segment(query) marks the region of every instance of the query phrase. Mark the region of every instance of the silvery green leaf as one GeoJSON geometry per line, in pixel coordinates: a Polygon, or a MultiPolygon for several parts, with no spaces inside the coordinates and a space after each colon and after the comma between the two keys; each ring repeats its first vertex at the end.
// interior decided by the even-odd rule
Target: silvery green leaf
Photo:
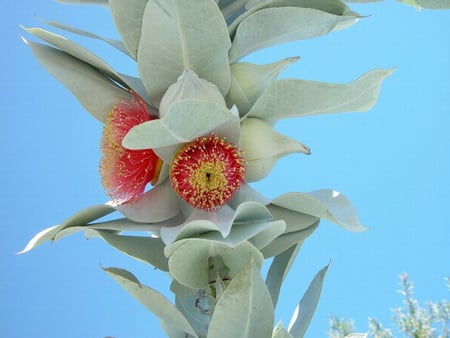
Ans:
{"type": "Polygon", "coordinates": [[[276,308],[277,303],[282,284],[294,261],[296,257],[301,246],[301,244],[297,244],[292,246],[283,252],[278,255],[274,257],[267,274],[265,282],[271,296],[274,308],[276,308]]]}
{"type": "Polygon", "coordinates": [[[279,323],[275,328],[273,332],[272,338],[293,338],[292,335],[283,328],[281,323],[279,323]]]}
{"type": "Polygon", "coordinates": [[[239,243],[252,237],[269,226],[268,222],[272,221],[272,216],[264,205],[253,201],[246,201],[238,205],[235,211],[227,205],[214,212],[210,212],[194,209],[187,219],[181,224],[175,227],[166,227],[161,230],[161,238],[167,245],[181,239],[192,237],[199,237],[213,239],[232,245],[239,243]],[[234,233],[230,233],[232,229],[234,233]]]}
{"type": "Polygon", "coordinates": [[[363,75],[351,83],[343,84],[333,84],[311,81],[288,79],[279,80],[273,83],[261,96],[249,111],[248,116],[255,117],[271,122],[284,118],[298,117],[318,114],[348,112],[360,112],[370,110],[375,103],[378,97],[382,81],[394,71],[388,70],[376,69],[363,75]]]}
{"type": "Polygon", "coordinates": [[[254,0],[216,0],[217,3],[228,25],[229,25],[238,17],[242,14],[245,13],[249,6],[249,4],[254,0]]]}
{"type": "Polygon", "coordinates": [[[240,224],[234,224],[229,236],[224,238],[217,232],[209,232],[196,237],[211,240],[228,244],[231,246],[235,246],[247,240],[257,248],[259,249],[265,246],[278,236],[283,233],[285,226],[284,221],[280,220],[276,221],[269,221],[251,222],[240,224]]]}
{"type": "MultiPolygon", "coordinates": [[[[127,218],[123,218],[111,220],[100,222],[93,222],[83,226],[78,227],[77,231],[82,230],[108,230],[118,232],[142,232],[151,233],[155,235],[159,235],[161,228],[166,227],[172,227],[177,225],[183,222],[185,218],[181,212],[175,216],[166,220],[158,222],[139,222],[133,221],[127,218]]],[[[74,229],[77,227],[73,227],[69,229],[74,229]]],[[[89,233],[87,233],[87,237],[89,237],[89,233]]]]}
{"type": "Polygon", "coordinates": [[[165,253],[169,260],[169,270],[172,277],[185,286],[192,288],[206,288],[209,282],[209,271],[210,267],[209,262],[210,258],[216,256],[220,256],[225,266],[228,268],[227,273],[227,278],[233,278],[248,261],[251,257],[259,268],[263,261],[263,255],[253,245],[248,242],[244,242],[234,247],[224,243],[200,238],[190,238],[178,241],[170,245],[165,247],[165,253]]]}
{"type": "Polygon", "coordinates": [[[234,209],[235,209],[242,203],[246,201],[254,201],[260,203],[264,205],[268,205],[270,203],[270,199],[267,198],[254,189],[248,184],[244,183],[235,194],[233,198],[228,204],[230,206],[234,209]]]}
{"type": "Polygon", "coordinates": [[[58,80],[72,92],[89,113],[102,122],[106,119],[107,114],[118,101],[131,98],[131,95],[99,72],[96,68],[68,54],[54,48],[40,44],[27,41],[26,42],[31,48],[36,58],[48,72],[58,80]]]}
{"type": "Polygon", "coordinates": [[[209,308],[202,308],[202,300],[205,300],[205,303],[208,303],[208,298],[209,296],[205,289],[201,289],[199,290],[193,290],[192,294],[184,295],[176,295],[175,300],[175,305],[180,311],[187,319],[200,337],[206,337],[210,320],[210,313],[208,312],[209,308]]]}
{"type": "Polygon", "coordinates": [[[356,209],[354,207],[341,193],[332,190],[324,189],[306,193],[287,193],[276,198],[271,202],[274,204],[282,207],[330,221],[341,226],[350,231],[359,232],[364,231],[367,229],[361,225],[358,218],[356,209]]]}
{"type": "Polygon", "coordinates": [[[250,260],[232,280],[222,295],[218,300],[210,323],[207,338],[220,338],[224,337],[243,338],[253,337],[264,338],[272,337],[273,324],[274,320],[274,313],[270,295],[261,277],[257,266],[250,260]]]}
{"type": "Polygon", "coordinates": [[[228,106],[236,105],[240,115],[242,116],[248,113],[251,107],[259,97],[276,79],[281,72],[289,65],[299,59],[298,57],[292,57],[280,61],[264,65],[260,65],[244,62],[239,62],[231,65],[231,76],[232,78],[230,90],[227,95],[226,98],[228,106]]]}
{"type": "Polygon", "coordinates": [[[114,248],[138,260],[151,265],[158,269],[165,271],[168,271],[168,261],[164,254],[164,248],[165,246],[161,239],[156,237],[142,236],[128,236],[116,234],[110,231],[100,230],[90,230],[103,239],[114,248]]]}
{"type": "Polygon", "coordinates": [[[300,244],[316,230],[320,222],[316,222],[309,227],[305,229],[298,231],[287,233],[281,235],[275,239],[268,245],[262,249],[261,248],[261,252],[265,258],[269,258],[280,254],[288,249],[294,245],[300,244]]]}
{"type": "Polygon", "coordinates": [[[188,2],[184,0],[150,0],[147,4],[143,17],[142,32],[137,56],[139,72],[153,102],[159,102],[167,88],[175,82],[185,69],[191,69],[200,77],[214,83],[223,95],[228,92],[231,80],[229,67],[228,52],[231,44],[226,24],[222,15],[214,0],[192,0],[188,2]]]}
{"type": "Polygon", "coordinates": [[[196,100],[183,100],[172,105],[164,118],[158,119],[143,123],[132,128],[126,135],[122,142],[123,146],[130,149],[152,149],[180,144],[193,141],[196,138],[204,135],[217,129],[235,119],[234,114],[225,107],[216,103],[196,100]]]}
{"type": "Polygon", "coordinates": [[[271,125],[259,119],[253,118],[245,118],[241,124],[241,137],[239,147],[243,152],[243,156],[247,164],[246,171],[246,182],[252,182],[260,180],[268,174],[279,158],[292,153],[299,153],[310,154],[309,148],[303,144],[281,134],[275,131],[271,125]]]}
{"type": "Polygon", "coordinates": [[[255,12],[266,8],[289,7],[295,7],[315,9],[321,11],[340,16],[347,15],[358,15],[350,10],[341,0],[323,0],[319,1],[303,0],[248,0],[245,5],[246,10],[229,26],[230,36],[234,36],[236,30],[241,21],[255,12]]]}
{"type": "Polygon", "coordinates": [[[199,78],[195,72],[189,69],[186,69],[177,80],[177,82],[171,85],[166,92],[163,97],[160,104],[159,113],[161,118],[165,116],[171,105],[179,101],[187,99],[192,99],[213,102],[225,106],[225,101],[222,95],[216,86],[212,83],[206,80],[199,78]]]}
{"type": "Polygon", "coordinates": [[[240,22],[233,40],[229,56],[232,63],[251,53],[258,50],[286,42],[311,38],[327,34],[341,25],[355,21],[356,16],[350,15],[340,16],[309,8],[288,7],[262,9],[250,15],[240,22]]]}
{"type": "Polygon", "coordinates": [[[201,233],[212,231],[219,231],[223,237],[227,237],[230,232],[233,222],[235,216],[235,212],[229,206],[225,205],[217,211],[213,212],[209,212],[191,208],[191,214],[186,218],[184,222],[174,227],[166,227],[161,230],[161,238],[166,244],[170,244],[175,241],[185,238],[188,238],[201,233]]]}
{"type": "Polygon", "coordinates": [[[417,8],[436,9],[450,9],[450,0],[396,0],[403,3],[413,6],[417,8]]]}
{"type": "Polygon", "coordinates": [[[348,335],[347,335],[343,338],[368,338],[369,336],[369,334],[367,333],[353,333],[348,335]]]}
{"type": "Polygon", "coordinates": [[[129,0],[125,1],[119,0],[109,0],[109,4],[114,21],[119,32],[128,51],[133,58],[136,59],[138,47],[141,35],[143,15],[148,0],[129,0]]]}
{"type": "Polygon", "coordinates": [[[289,209],[284,208],[270,203],[267,207],[272,215],[274,219],[282,219],[286,224],[286,228],[285,232],[287,233],[302,230],[309,227],[313,224],[320,220],[318,217],[313,216],[299,212],[289,209]]]}
{"type": "Polygon", "coordinates": [[[81,46],[60,35],[44,30],[40,28],[27,28],[23,27],[24,30],[33,35],[43,40],[57,48],[78,59],[88,64],[104,73],[110,77],[115,81],[119,82],[121,85],[126,86],[126,85],[120,77],[107,63],[97,56],[88,50],[81,46]]]}
{"type": "Polygon", "coordinates": [[[41,19],[41,21],[48,25],[58,28],[65,31],[85,37],[102,41],[106,43],[115,48],[124,54],[129,55],[129,54],[122,41],[113,39],[105,38],[84,30],[64,24],[56,21],[52,21],[46,20],[41,19]]]}
{"type": "Polygon", "coordinates": [[[27,252],[46,241],[56,241],[58,233],[62,231],[67,228],[83,225],[107,215],[115,211],[115,210],[111,205],[107,204],[100,204],[102,205],[97,205],[86,208],[76,213],[70,217],[62,223],[58,225],[50,227],[41,231],[32,238],[23,250],[18,253],[23,253],[27,252]]]}
{"type": "MultiPolygon", "coordinates": [[[[264,228],[257,233],[252,237],[247,240],[257,248],[257,249],[261,250],[265,247],[271,243],[279,236],[284,233],[286,228],[286,224],[284,220],[275,220],[265,224],[264,228]]],[[[237,230],[238,229],[242,228],[236,226],[237,230]]],[[[249,225],[244,225],[245,227],[249,227],[249,225]]],[[[232,235],[234,232],[232,230],[232,235]]]]}
{"type": "Polygon", "coordinates": [[[295,338],[303,338],[312,318],[319,300],[323,284],[324,279],[329,265],[327,265],[318,272],[309,286],[296,309],[292,317],[288,328],[288,332],[295,338]]]}
{"type": "Polygon", "coordinates": [[[179,214],[180,212],[179,199],[178,197],[172,188],[169,180],[166,180],[165,182],[159,185],[155,186],[150,190],[144,193],[138,200],[114,206],[116,209],[125,216],[130,219],[137,222],[152,223],[164,221],[169,219],[179,214]]]}
{"type": "Polygon", "coordinates": [[[134,275],[125,270],[117,268],[105,268],[104,270],[120,285],[150,311],[158,317],[161,325],[170,338],[178,338],[193,337],[198,338],[198,336],[187,320],[173,304],[161,294],[155,290],[141,284],[134,275]]]}

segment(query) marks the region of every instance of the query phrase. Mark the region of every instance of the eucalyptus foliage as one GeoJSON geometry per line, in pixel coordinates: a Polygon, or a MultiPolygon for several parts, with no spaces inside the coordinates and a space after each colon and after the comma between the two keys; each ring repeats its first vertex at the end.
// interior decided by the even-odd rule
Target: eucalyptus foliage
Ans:
{"type": "MultiPolygon", "coordinates": [[[[303,337],[318,303],[328,265],[317,273],[299,303],[288,328],[274,325],[274,312],[282,285],[303,243],[317,228],[323,219],[356,233],[366,229],[359,222],[355,208],[341,193],[328,189],[306,192],[290,192],[269,200],[255,190],[248,183],[265,179],[279,158],[295,153],[310,154],[310,147],[273,129],[278,120],[320,114],[369,111],[377,101],[382,82],[393,70],[374,69],[346,84],[334,84],[296,79],[277,79],[281,72],[299,58],[293,57],[262,65],[241,61],[243,57],[261,49],[290,41],[312,38],[350,27],[362,17],[341,0],[164,0],[100,1],[64,0],[63,3],[107,5],[122,40],[116,41],[60,23],[47,21],[48,25],[82,37],[104,41],[136,61],[139,77],[120,73],[87,49],[65,37],[41,28],[24,28],[25,32],[40,43],[23,38],[41,65],[74,95],[88,112],[101,123],[107,123],[110,112],[120,102],[142,99],[153,118],[130,128],[119,147],[137,151],[151,149],[161,161],[161,171],[154,185],[135,201],[112,201],[83,209],[58,225],[46,229],[37,234],[21,252],[26,252],[47,241],[52,241],[82,230],[90,237],[98,237],[120,252],[169,274],[172,279],[173,303],[153,288],[142,285],[131,272],[113,267],[104,269],[110,276],[157,317],[169,337],[259,337],[303,337]],[[245,163],[245,181],[232,198],[215,210],[203,210],[188,203],[174,189],[169,177],[173,162],[181,148],[208,134],[217,134],[241,150],[245,163]],[[273,258],[265,281],[260,272],[264,260],[273,258]],[[123,215],[116,219],[102,218],[116,211],[123,215]]],[[[416,1],[408,3],[425,7],[445,7],[445,1],[416,1]]]]}

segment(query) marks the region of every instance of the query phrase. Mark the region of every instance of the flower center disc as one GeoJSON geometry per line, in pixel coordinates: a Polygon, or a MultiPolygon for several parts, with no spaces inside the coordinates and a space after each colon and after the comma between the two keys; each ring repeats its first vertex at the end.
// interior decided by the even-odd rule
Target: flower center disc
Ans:
{"type": "Polygon", "coordinates": [[[244,182],[245,168],[244,161],[238,149],[218,136],[211,134],[211,135],[198,138],[193,142],[185,145],[175,156],[171,167],[170,178],[173,187],[177,194],[189,204],[195,208],[210,211],[216,210],[229,201],[240,186],[244,182]]]}

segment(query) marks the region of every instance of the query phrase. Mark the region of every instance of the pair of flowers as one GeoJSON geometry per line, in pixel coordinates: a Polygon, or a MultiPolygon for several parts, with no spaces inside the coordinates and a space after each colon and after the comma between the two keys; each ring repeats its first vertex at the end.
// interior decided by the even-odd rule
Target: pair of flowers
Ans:
{"type": "MultiPolygon", "coordinates": [[[[177,150],[170,164],[170,180],[172,187],[179,197],[193,207],[202,210],[213,211],[221,207],[233,197],[234,193],[244,181],[245,169],[245,162],[237,148],[223,138],[212,133],[200,137],[177,150]]],[[[128,203],[138,203],[149,183],[156,184],[161,176],[162,180],[166,179],[161,171],[162,166],[167,165],[150,149],[134,150],[123,147],[122,142],[127,133],[134,127],[152,120],[147,105],[143,99],[136,95],[128,101],[122,101],[116,104],[111,111],[106,121],[102,139],[103,158],[100,166],[103,184],[115,202],[119,204],[128,203]]]]}

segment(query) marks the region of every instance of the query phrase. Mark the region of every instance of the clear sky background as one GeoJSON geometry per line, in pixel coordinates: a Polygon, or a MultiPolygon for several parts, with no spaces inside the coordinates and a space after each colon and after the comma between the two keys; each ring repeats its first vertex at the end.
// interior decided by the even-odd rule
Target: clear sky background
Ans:
{"type": "MultiPolygon", "coordinates": [[[[275,318],[287,326],[292,312],[314,274],[332,259],[317,312],[307,334],[308,338],[325,337],[328,316],[332,314],[354,319],[360,332],[367,328],[367,317],[374,317],[389,325],[392,307],[401,305],[401,296],[397,293],[399,273],[407,272],[416,285],[416,296],[421,300],[440,300],[449,296],[443,279],[450,274],[449,190],[450,186],[450,11],[422,11],[391,1],[350,7],[366,17],[350,28],[320,38],[283,45],[254,54],[248,60],[258,63],[266,63],[290,56],[301,56],[301,60],[286,71],[282,76],[338,83],[348,82],[373,68],[397,68],[396,72],[384,82],[378,103],[370,112],[319,116],[281,121],[277,129],[309,145],[312,150],[312,156],[294,155],[281,160],[267,179],[255,186],[270,198],[288,191],[308,191],[330,187],[345,194],[358,209],[361,220],[371,230],[364,233],[351,233],[325,221],[305,243],[282,290],[275,318]]],[[[116,284],[100,267],[116,266],[130,270],[144,283],[170,296],[167,276],[121,254],[97,239],[87,241],[81,233],[64,239],[52,245],[46,244],[24,255],[16,255],[33,235],[46,227],[59,223],[78,210],[107,200],[100,183],[98,171],[99,143],[102,126],[83,109],[72,95],[40,66],[19,37],[26,34],[18,26],[42,26],[37,17],[60,21],[109,37],[117,37],[107,9],[102,7],[62,5],[49,0],[0,0],[2,7],[2,50],[0,54],[3,78],[1,87],[0,130],[0,211],[2,235],[0,242],[0,337],[11,338],[88,338],[111,336],[119,338],[164,337],[156,318],[116,284]]],[[[100,42],[76,39],[92,49],[120,71],[133,73],[132,63],[100,42]]]]}

